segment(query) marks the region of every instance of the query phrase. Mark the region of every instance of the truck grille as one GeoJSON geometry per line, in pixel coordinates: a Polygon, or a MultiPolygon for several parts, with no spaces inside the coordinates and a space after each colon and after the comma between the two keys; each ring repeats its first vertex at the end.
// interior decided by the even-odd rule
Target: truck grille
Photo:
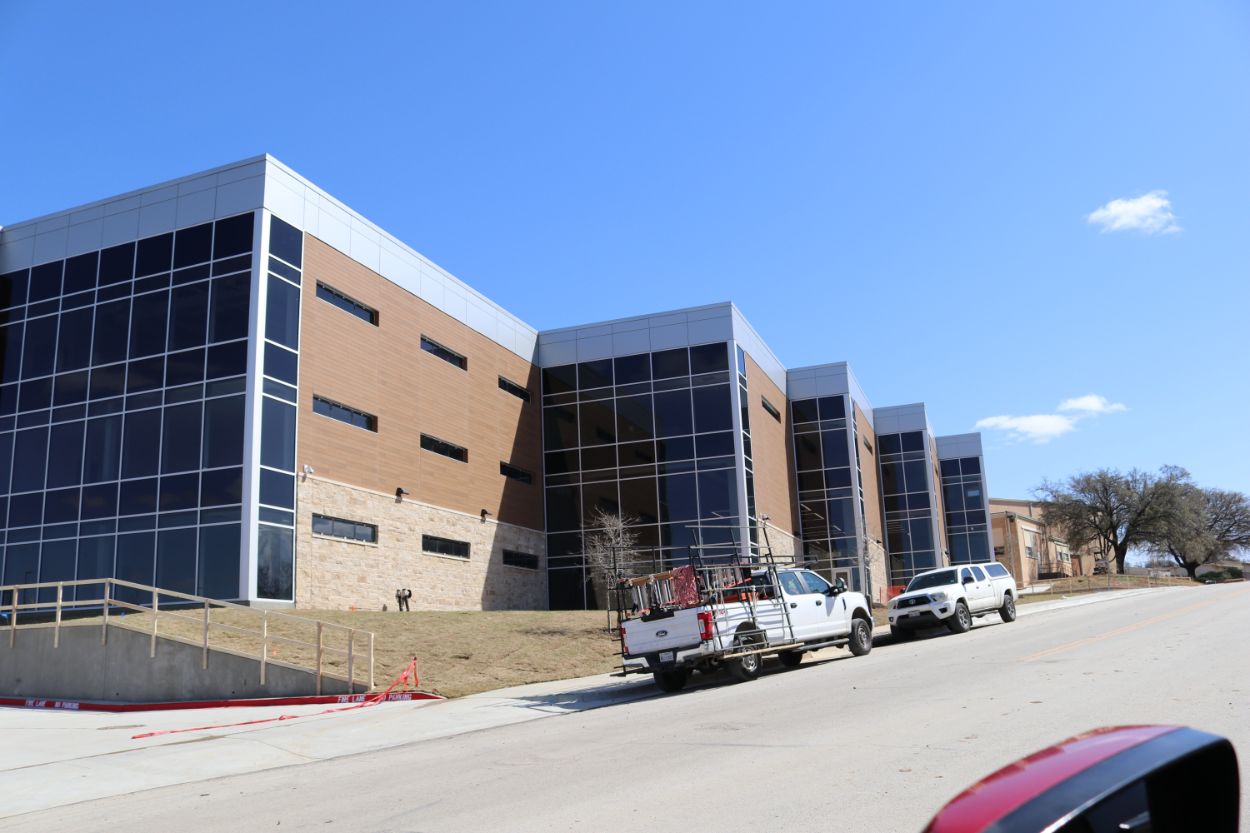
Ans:
{"type": "Polygon", "coordinates": [[[898,606],[901,608],[908,607],[912,607],[926,604],[930,601],[927,596],[920,596],[902,600],[898,606]]]}

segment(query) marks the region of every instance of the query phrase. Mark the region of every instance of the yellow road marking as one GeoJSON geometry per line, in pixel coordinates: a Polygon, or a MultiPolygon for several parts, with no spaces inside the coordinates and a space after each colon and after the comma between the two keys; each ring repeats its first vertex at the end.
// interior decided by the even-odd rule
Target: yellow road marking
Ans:
{"type": "Polygon", "coordinates": [[[1148,626],[1168,620],[1250,591],[1249,586],[1222,598],[1209,599],[1144,620],[1093,636],[1049,648],[1022,658],[1021,662],[1033,662],[1073,650],[1104,640],[1135,631],[1148,626]]]}

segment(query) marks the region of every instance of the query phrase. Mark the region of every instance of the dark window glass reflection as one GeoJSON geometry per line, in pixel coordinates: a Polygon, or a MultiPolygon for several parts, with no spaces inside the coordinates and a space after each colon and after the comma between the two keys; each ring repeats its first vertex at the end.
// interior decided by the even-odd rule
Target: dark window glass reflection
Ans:
{"type": "Polygon", "coordinates": [[[98,305],[95,310],[93,365],[106,364],[118,361],[126,358],[129,330],[130,302],[129,299],[98,305]]]}
{"type": "Polygon", "coordinates": [[[654,398],[655,433],[657,437],[667,437],[693,433],[693,420],[690,391],[686,390],[655,393],[654,398]]]}
{"type": "Polygon", "coordinates": [[[651,354],[653,379],[661,379],[689,375],[690,371],[689,357],[687,348],[679,348],[674,350],[659,351],[651,354]]]}
{"type": "Polygon", "coordinates": [[[199,531],[198,582],[199,594],[218,599],[234,599],[239,597],[239,564],[241,528],[239,524],[226,524],[217,526],[202,527],[199,531]]]}
{"type": "Polygon", "coordinates": [[[200,501],[202,506],[211,506],[237,504],[241,502],[242,476],[242,468],[217,469],[203,472],[201,476],[201,496],[200,501]]]}
{"type": "Polygon", "coordinates": [[[3,353],[2,372],[4,383],[16,382],[20,377],[21,359],[25,324],[20,322],[4,327],[0,337],[0,349],[3,353]]]}
{"type": "Polygon", "coordinates": [[[99,259],[99,252],[90,252],[85,254],[69,258],[66,262],[63,286],[64,294],[70,294],[95,288],[99,259]]]}
{"type": "Polygon", "coordinates": [[[52,426],[50,430],[49,454],[47,480],[48,488],[75,485],[81,482],[83,460],[84,422],[72,422],[52,426]]]}
{"type": "Polygon", "coordinates": [[[160,530],[157,540],[156,571],[156,586],[182,593],[195,593],[197,532],[195,528],[160,530]]]}
{"type": "Polygon", "coordinates": [[[251,251],[253,242],[253,213],[249,213],[217,221],[215,225],[215,230],[213,250],[213,258],[218,259],[246,253],[251,251]]]}
{"type": "Polygon", "coordinates": [[[133,278],[134,274],[135,243],[132,242],[102,250],[100,256],[98,283],[101,286],[128,281],[133,278]]]}
{"type": "Polygon", "coordinates": [[[695,346],[690,348],[690,374],[698,374],[728,370],[728,351],[725,343],[717,343],[695,346]]]}
{"type": "Polygon", "coordinates": [[[293,406],[265,396],[262,407],[261,464],[270,467],[290,471],[295,469],[295,434],[296,410],[293,406]]]}
{"type": "Polygon", "coordinates": [[[157,478],[150,478],[140,480],[124,481],[120,484],[119,501],[119,515],[136,515],[154,513],[157,507],[158,483],[157,478]]]}
{"type": "Polygon", "coordinates": [[[293,475],[276,472],[268,469],[260,469],[259,488],[260,503],[291,509],[294,504],[294,479],[293,475]]]}
{"type": "Polygon", "coordinates": [[[24,378],[29,378],[46,375],[52,373],[57,334],[58,316],[51,316],[27,321],[22,365],[24,378]]]}
{"type": "Polygon", "coordinates": [[[119,414],[90,420],[87,424],[84,475],[84,482],[89,483],[116,479],[118,475],[123,417],[119,414]]]}
{"type": "Polygon", "coordinates": [[[90,363],[91,347],[91,332],[93,313],[92,308],[85,308],[62,313],[58,338],[56,364],[58,371],[74,370],[87,367],[90,363]]]}
{"type": "Polygon", "coordinates": [[[576,389],[577,384],[576,365],[568,365],[546,368],[542,371],[543,387],[543,393],[547,395],[570,392],[576,389]]]}
{"type": "Polygon", "coordinates": [[[172,290],[169,318],[168,349],[172,351],[203,345],[206,340],[207,307],[209,287],[207,281],[178,287],[172,290]]]}
{"type": "MultiPolygon", "coordinates": [[[[117,539],[116,566],[116,576],[126,581],[152,586],[154,580],[155,546],[155,532],[141,532],[119,535],[117,539]]],[[[144,600],[141,592],[118,587],[119,597],[134,603],[144,600]]],[[[147,599],[150,604],[150,594],[147,599]]]]}
{"type": "Polygon", "coordinates": [[[638,354],[638,355],[614,358],[614,373],[616,386],[643,382],[651,380],[650,354],[638,354]]]}
{"type": "Polygon", "coordinates": [[[297,229],[276,217],[272,217],[271,222],[269,248],[271,254],[280,258],[295,267],[302,268],[302,233],[297,229]]]}
{"type": "Polygon", "coordinates": [[[123,445],[122,466],[122,478],[149,476],[157,473],[161,443],[161,410],[152,410],[128,413],[125,417],[125,440],[123,445]]]}
{"type": "Polygon", "coordinates": [[[62,260],[33,267],[31,271],[29,295],[28,302],[32,304],[42,301],[58,297],[61,293],[63,266],[62,260]]]}
{"type": "Polygon", "coordinates": [[[106,483],[97,485],[84,487],[82,491],[81,504],[81,518],[85,520],[114,517],[117,513],[118,483],[106,483]]]}
{"type": "Polygon", "coordinates": [[[12,492],[20,492],[38,490],[44,488],[48,433],[48,427],[39,427],[16,432],[13,465],[12,492]]]}
{"type": "Polygon", "coordinates": [[[29,271],[25,269],[4,274],[0,279],[0,309],[6,309],[10,307],[23,305],[26,301],[29,278],[29,271]]]}
{"type": "Polygon", "coordinates": [[[699,433],[732,429],[732,411],[729,385],[716,385],[708,387],[695,388],[691,391],[694,407],[695,432],[699,433]]]}
{"type": "Polygon", "coordinates": [[[212,342],[225,341],[246,337],[248,333],[250,294],[250,273],[239,274],[217,279],[212,282],[208,340],[212,342]]]}
{"type": "Polygon", "coordinates": [[[168,233],[139,241],[138,245],[136,263],[136,276],[140,277],[169,271],[171,265],[173,245],[173,233],[168,233]]]}
{"type": "Polygon", "coordinates": [[[261,598],[280,599],[291,599],[293,588],[293,530],[265,525],[260,525],[258,531],[257,593],[261,598]]]}
{"type": "Polygon", "coordinates": [[[199,401],[165,408],[163,412],[163,420],[161,468],[162,473],[182,471],[199,468],[201,455],[201,431],[202,405],[199,401]]]}
{"type": "Polygon", "coordinates": [[[169,294],[168,290],[136,296],[133,303],[133,325],[130,336],[130,357],[139,357],[162,353],[166,350],[169,294]]]}
{"type": "Polygon", "coordinates": [[[207,223],[197,226],[179,230],[175,234],[174,257],[174,268],[180,268],[210,260],[212,235],[212,223],[207,223]]]}
{"type": "Polygon", "coordinates": [[[299,289],[282,280],[271,276],[268,279],[268,291],[266,313],[266,337],[292,349],[298,349],[299,311],[299,289]]]}
{"type": "Polygon", "coordinates": [[[208,347],[207,353],[205,379],[213,379],[242,374],[246,372],[247,366],[247,341],[218,345],[208,347]]]}
{"type": "Polygon", "coordinates": [[[583,362],[578,365],[578,386],[580,390],[585,390],[613,385],[612,359],[607,359],[583,362]]]}
{"type": "Polygon", "coordinates": [[[161,512],[182,510],[195,508],[198,504],[199,475],[195,473],[189,474],[168,475],[160,477],[160,487],[159,508],[161,512]]]}

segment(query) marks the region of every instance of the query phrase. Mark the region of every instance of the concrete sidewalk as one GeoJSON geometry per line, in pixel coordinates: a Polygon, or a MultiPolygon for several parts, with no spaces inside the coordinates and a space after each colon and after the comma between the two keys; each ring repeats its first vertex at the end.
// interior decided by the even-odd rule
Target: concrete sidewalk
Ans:
{"type": "MultiPolygon", "coordinates": [[[[617,677],[601,675],[520,686],[447,701],[394,702],[326,714],[326,706],[208,709],[181,711],[110,713],[0,708],[0,734],[6,742],[0,773],[6,788],[0,800],[0,818],[115,795],[363,753],[659,696],[649,676],[617,677]],[[242,723],[282,714],[293,719],[258,725],[198,729],[133,741],[132,736],[145,732],[242,723]]],[[[1151,593],[1179,592],[1174,588],[1110,592],[1087,598],[1021,605],[1021,617],[1151,593]]],[[[816,660],[840,656],[840,648],[815,653],[816,660]]]]}

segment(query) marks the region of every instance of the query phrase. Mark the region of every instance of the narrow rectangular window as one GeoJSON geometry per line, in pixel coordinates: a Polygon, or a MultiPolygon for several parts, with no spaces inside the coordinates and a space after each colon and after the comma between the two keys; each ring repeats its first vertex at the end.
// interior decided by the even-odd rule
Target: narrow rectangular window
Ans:
{"type": "Polygon", "coordinates": [[[318,282],[316,289],[317,297],[375,326],[378,326],[378,312],[371,308],[352,299],[322,282],[318,282]]]}
{"type": "Polygon", "coordinates": [[[428,435],[422,434],[420,438],[420,444],[422,448],[459,461],[467,463],[468,453],[466,448],[456,445],[428,435]]]}
{"type": "Polygon", "coordinates": [[[313,396],[313,409],[315,413],[367,430],[377,432],[377,417],[372,415],[319,396],[313,396]]]}
{"type": "Polygon", "coordinates": [[[781,421],[781,416],[779,411],[767,398],[761,397],[761,402],[764,410],[770,414],[773,418],[779,422],[781,421]]]}
{"type": "Polygon", "coordinates": [[[526,484],[531,484],[533,478],[532,473],[502,461],[500,463],[500,473],[508,478],[522,482],[526,484]]]}
{"type": "Polygon", "coordinates": [[[432,354],[445,361],[458,367],[463,370],[467,370],[467,358],[460,354],[447,348],[423,335],[421,338],[421,349],[432,354]]]}
{"type": "Polygon", "coordinates": [[[507,549],[503,549],[503,561],[504,565],[532,570],[537,570],[539,566],[539,560],[537,555],[507,549]]]}
{"type": "Polygon", "coordinates": [[[422,535],[422,548],[424,552],[466,559],[470,558],[470,543],[429,535],[422,535]]]}
{"type": "Polygon", "coordinates": [[[530,392],[524,387],[502,376],[498,376],[498,385],[500,389],[528,403],[531,398],[530,392]]]}
{"type": "Polygon", "coordinates": [[[312,518],[312,534],[368,543],[376,543],[378,529],[376,525],[327,516],[313,513],[312,518]]]}

